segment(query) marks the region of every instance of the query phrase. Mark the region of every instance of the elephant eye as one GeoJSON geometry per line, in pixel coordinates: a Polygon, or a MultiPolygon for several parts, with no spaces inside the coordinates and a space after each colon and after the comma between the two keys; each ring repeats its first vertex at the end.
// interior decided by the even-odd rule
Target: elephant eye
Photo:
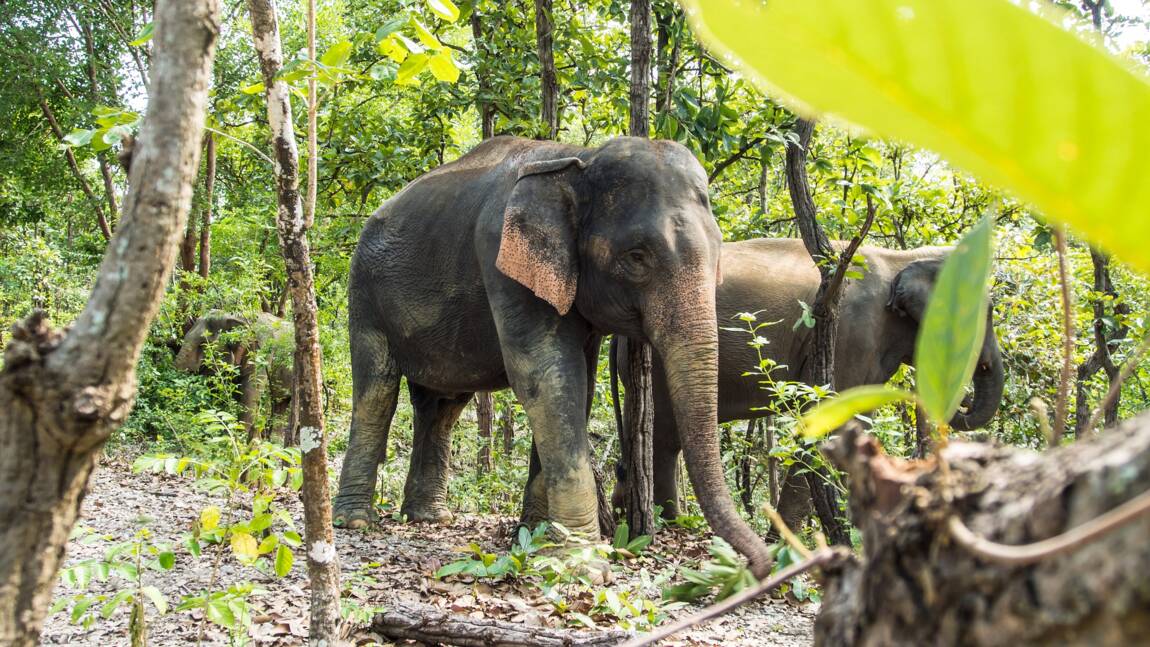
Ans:
{"type": "Polygon", "coordinates": [[[623,253],[620,258],[620,265],[624,273],[628,275],[631,279],[636,280],[643,278],[648,272],[650,268],[649,260],[650,256],[646,249],[640,248],[634,248],[623,253]]]}

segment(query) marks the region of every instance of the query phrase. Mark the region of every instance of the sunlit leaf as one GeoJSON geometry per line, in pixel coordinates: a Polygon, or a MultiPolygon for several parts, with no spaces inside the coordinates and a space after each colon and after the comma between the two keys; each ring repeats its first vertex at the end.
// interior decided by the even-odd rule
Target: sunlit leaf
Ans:
{"type": "Polygon", "coordinates": [[[452,59],[450,52],[444,50],[431,57],[428,61],[429,68],[432,73],[438,80],[450,83],[454,83],[460,78],[460,71],[452,59]]]}
{"type": "Polygon", "coordinates": [[[72,146],[77,146],[77,147],[86,145],[90,142],[97,131],[93,130],[77,129],[68,134],[63,138],[64,142],[72,146]]]}
{"type": "Polygon", "coordinates": [[[1018,3],[1002,0],[775,0],[682,0],[697,36],[773,96],[781,95],[803,114],[827,113],[862,126],[880,137],[896,139],[935,150],[957,165],[1007,189],[1143,271],[1150,271],[1150,254],[1144,253],[1150,230],[1150,185],[1139,162],[1150,148],[1150,83],[1117,59],[1031,10],[1042,3],[1018,3]]]}
{"type": "Polygon", "coordinates": [[[294,559],[293,551],[286,544],[279,544],[277,548],[274,563],[275,574],[280,577],[284,577],[290,572],[294,559]]]}
{"type": "Polygon", "coordinates": [[[800,427],[804,436],[809,439],[821,438],[850,421],[856,415],[865,413],[881,406],[895,402],[914,399],[912,394],[880,385],[868,385],[849,389],[819,403],[800,420],[800,427]]]}
{"type": "Polygon", "coordinates": [[[396,83],[400,85],[413,85],[418,84],[418,76],[427,66],[430,57],[426,54],[413,54],[407,58],[397,71],[396,79],[396,83]]]}
{"type": "Polygon", "coordinates": [[[245,532],[238,532],[231,535],[231,546],[234,554],[242,560],[254,560],[259,554],[257,541],[252,535],[245,532]]]}
{"type": "Polygon", "coordinates": [[[154,586],[145,586],[141,588],[141,592],[149,599],[161,615],[166,614],[168,606],[166,599],[162,592],[154,586]]]}
{"type": "Polygon", "coordinates": [[[342,41],[333,45],[320,57],[319,62],[324,65],[330,67],[342,67],[349,59],[353,49],[353,44],[349,41],[342,41]]]}
{"type": "Polygon", "coordinates": [[[200,528],[205,531],[210,531],[216,528],[220,519],[221,514],[219,508],[215,506],[210,506],[202,509],[200,516],[200,528]]]}
{"type": "Polygon", "coordinates": [[[460,12],[454,3],[450,0],[426,0],[426,4],[431,10],[435,14],[446,21],[453,22],[459,18],[460,12]]]}
{"type": "Polygon", "coordinates": [[[412,18],[411,22],[421,43],[429,49],[437,50],[443,47],[436,36],[417,19],[412,18]]]}
{"type": "Polygon", "coordinates": [[[142,46],[151,40],[154,35],[154,23],[150,21],[146,24],[145,24],[135,38],[129,42],[129,45],[135,47],[142,46]]]}
{"type": "Polygon", "coordinates": [[[944,263],[937,278],[919,331],[915,354],[917,390],[924,410],[937,423],[946,422],[957,411],[974,370],[985,333],[988,301],[988,282],[991,266],[993,230],[990,219],[985,217],[966,235],[944,263]]]}

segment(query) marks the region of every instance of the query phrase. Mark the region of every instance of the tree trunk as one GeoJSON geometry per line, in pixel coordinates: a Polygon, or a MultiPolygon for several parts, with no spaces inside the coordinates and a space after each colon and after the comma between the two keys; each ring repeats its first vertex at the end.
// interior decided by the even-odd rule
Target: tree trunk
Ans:
{"type": "Polygon", "coordinates": [[[631,46],[630,67],[629,126],[628,131],[631,136],[647,137],[649,132],[650,77],[651,67],[651,41],[650,26],[651,0],[632,0],[630,4],[630,30],[631,46]]]}
{"type": "Polygon", "coordinates": [[[655,533],[655,523],[653,503],[653,417],[652,382],[652,357],[650,345],[628,340],[628,372],[631,377],[624,401],[624,421],[628,428],[621,440],[629,445],[621,450],[621,455],[626,458],[627,488],[624,492],[627,520],[631,538],[655,533]]]}
{"type": "Polygon", "coordinates": [[[476,394],[475,398],[479,441],[480,443],[476,466],[478,476],[489,472],[493,469],[492,456],[492,446],[494,414],[494,405],[492,393],[488,390],[476,394]]]}
{"type": "Polygon", "coordinates": [[[401,602],[387,607],[386,611],[375,616],[370,628],[385,637],[399,641],[415,641],[426,644],[443,644],[473,647],[585,647],[616,645],[631,637],[631,633],[620,630],[594,631],[547,628],[491,619],[454,615],[446,611],[426,605],[401,602]]]}
{"type": "Polygon", "coordinates": [[[199,239],[199,275],[205,279],[209,278],[211,263],[211,227],[213,216],[214,187],[216,172],[216,144],[214,136],[209,133],[207,137],[206,153],[205,186],[205,202],[201,216],[199,239]]]}
{"type": "MultiPolygon", "coordinates": [[[[80,169],[71,146],[63,145],[63,151],[70,170],[80,185],[82,191],[95,212],[99,229],[105,240],[109,240],[112,234],[108,219],[104,211],[104,207],[80,169]]],[[[52,131],[58,140],[62,142],[65,135],[44,95],[37,85],[36,91],[40,108],[52,131]]]]}
{"type": "Polygon", "coordinates": [[[477,8],[472,11],[471,20],[470,18],[475,54],[474,68],[477,84],[476,106],[480,116],[481,124],[481,136],[484,141],[494,136],[494,125],[495,111],[490,99],[491,88],[489,82],[489,73],[486,67],[488,63],[488,48],[483,33],[481,17],[477,8]]]}
{"type": "Polygon", "coordinates": [[[218,22],[219,4],[214,0],[158,0],[155,15],[155,57],[150,85],[152,91],[132,170],[121,225],[106,252],[86,307],[67,332],[53,330],[40,312],[17,326],[5,353],[5,365],[0,375],[0,644],[21,646],[37,644],[60,564],[92,470],[108,436],[126,419],[136,395],[135,365],[171,273],[176,248],[191,201],[218,22]]]}
{"type": "Polygon", "coordinates": [[[248,0],[254,39],[266,90],[278,203],[277,230],[287,272],[295,335],[293,406],[302,456],[305,528],[311,596],[310,641],[314,644],[336,644],[339,638],[339,564],[335,550],[331,520],[331,504],[327,474],[327,440],[322,411],[322,378],[317,313],[306,221],[303,214],[298,184],[299,164],[287,83],[276,78],[282,67],[281,42],[274,0],[248,0]]]}
{"type": "Polygon", "coordinates": [[[675,74],[679,64],[680,52],[680,41],[673,32],[680,15],[678,5],[674,3],[663,4],[660,10],[656,10],[657,35],[657,51],[656,114],[661,115],[669,114],[673,106],[675,74]]]}
{"type": "Polygon", "coordinates": [[[535,21],[538,56],[541,68],[541,122],[545,139],[555,139],[558,133],[559,125],[557,108],[558,94],[558,84],[553,52],[553,23],[552,0],[535,0],[535,21]]]}
{"type": "Polygon", "coordinates": [[[1008,565],[999,558],[977,555],[948,526],[952,513],[981,538],[1012,545],[1033,543],[1079,527],[1150,489],[1150,415],[1144,414],[1104,434],[1039,455],[1034,451],[993,445],[954,442],[939,451],[947,469],[940,469],[935,459],[911,462],[885,456],[875,439],[850,428],[823,451],[847,476],[854,519],[859,520],[864,546],[859,562],[829,572],[815,631],[816,644],[841,645],[929,644],[934,645],[1028,645],[1051,644],[1116,645],[1146,644],[1150,637],[1150,592],[1145,575],[1150,568],[1150,516],[1145,514],[1093,541],[1036,562],[1008,565]]]}
{"type": "Polygon", "coordinates": [[[509,457],[513,449],[514,437],[514,411],[515,401],[513,397],[509,397],[504,404],[501,420],[504,456],[509,457]]]}
{"type": "MultiPolygon", "coordinates": [[[[1114,362],[1112,356],[1113,346],[1126,338],[1129,332],[1129,326],[1124,320],[1130,313],[1130,306],[1121,300],[1113,284],[1110,274],[1110,260],[1107,254],[1091,248],[1091,257],[1093,268],[1093,291],[1106,298],[1094,298],[1092,326],[1095,348],[1091,356],[1077,368],[1075,427],[1076,438],[1090,431],[1086,429],[1091,416],[1091,408],[1088,403],[1089,382],[1100,369],[1106,373],[1109,385],[1113,387],[1121,372],[1121,365],[1114,362]],[[1107,303],[1113,304],[1111,312],[1107,313],[1107,303]]],[[[1111,426],[1117,423],[1121,392],[1119,388],[1113,400],[1106,404],[1104,412],[1104,426],[1111,426]]]]}
{"type": "Polygon", "coordinates": [[[757,454],[758,446],[756,430],[758,422],[758,418],[751,418],[747,423],[742,444],[743,452],[739,465],[739,484],[741,502],[746,513],[753,516],[755,512],[753,504],[753,488],[754,490],[752,463],[757,454]]]}
{"type": "MultiPolygon", "coordinates": [[[[811,197],[806,169],[807,150],[814,132],[814,123],[800,118],[795,128],[799,143],[788,143],[786,154],[786,176],[798,227],[806,249],[820,271],[820,284],[812,309],[815,324],[806,363],[808,374],[800,377],[809,384],[835,387],[834,372],[835,344],[838,321],[838,305],[844,273],[854,250],[850,248],[840,256],[836,255],[818,221],[817,210],[811,197]]],[[[838,516],[839,502],[837,492],[829,482],[833,477],[827,469],[819,468],[807,474],[806,478],[816,512],[827,536],[833,543],[850,546],[850,539],[847,529],[838,516]]],[[[860,242],[869,227],[869,220],[861,234],[856,240],[860,242]]],[[[851,241],[856,249],[857,242],[851,241]]]]}

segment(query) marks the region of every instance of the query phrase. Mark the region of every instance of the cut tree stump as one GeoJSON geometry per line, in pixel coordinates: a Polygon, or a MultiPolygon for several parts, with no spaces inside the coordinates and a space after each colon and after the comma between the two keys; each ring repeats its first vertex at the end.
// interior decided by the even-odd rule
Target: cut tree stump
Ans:
{"type": "Polygon", "coordinates": [[[977,535],[1000,544],[1028,544],[1059,535],[1083,524],[1150,489],[1150,414],[1141,415],[1093,439],[1045,453],[986,444],[952,443],[941,452],[947,469],[941,469],[935,457],[912,462],[886,456],[874,438],[849,428],[823,451],[847,476],[854,518],[863,536],[864,556],[827,573],[822,609],[815,627],[816,644],[827,645],[1014,645],[1039,644],[1128,645],[1150,643],[1150,516],[1143,516],[1065,554],[1049,557],[1029,566],[1009,566],[979,558],[954,540],[946,527],[953,512],[977,535]]]}
{"type": "Polygon", "coordinates": [[[414,640],[431,644],[457,645],[467,647],[571,647],[616,645],[630,638],[633,634],[620,630],[598,631],[580,631],[531,626],[499,620],[461,616],[431,606],[411,603],[395,603],[373,618],[372,630],[385,637],[400,640],[414,640]]]}

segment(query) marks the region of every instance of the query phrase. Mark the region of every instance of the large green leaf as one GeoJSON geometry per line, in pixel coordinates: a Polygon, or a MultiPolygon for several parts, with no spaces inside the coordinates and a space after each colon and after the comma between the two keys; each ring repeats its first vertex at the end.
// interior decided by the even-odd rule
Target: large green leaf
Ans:
{"type": "Polygon", "coordinates": [[[936,423],[945,423],[956,412],[972,375],[986,330],[988,298],[987,284],[991,267],[992,245],[992,226],[989,218],[984,218],[966,235],[944,263],[937,277],[920,329],[915,349],[916,381],[917,389],[923,408],[936,423]]]}
{"type": "Polygon", "coordinates": [[[1150,271],[1150,255],[1144,251],[1150,237],[1150,186],[1141,163],[1150,147],[1150,84],[1115,58],[1020,4],[997,0],[681,0],[699,37],[773,95],[781,95],[802,113],[826,113],[886,136],[932,149],[956,164],[1032,202],[1050,218],[1063,222],[1142,271],[1150,271]]]}
{"type": "Polygon", "coordinates": [[[803,435],[809,439],[821,438],[850,421],[856,415],[868,412],[881,406],[899,401],[914,399],[910,393],[880,385],[868,385],[852,388],[819,403],[801,419],[800,426],[803,435]]]}

